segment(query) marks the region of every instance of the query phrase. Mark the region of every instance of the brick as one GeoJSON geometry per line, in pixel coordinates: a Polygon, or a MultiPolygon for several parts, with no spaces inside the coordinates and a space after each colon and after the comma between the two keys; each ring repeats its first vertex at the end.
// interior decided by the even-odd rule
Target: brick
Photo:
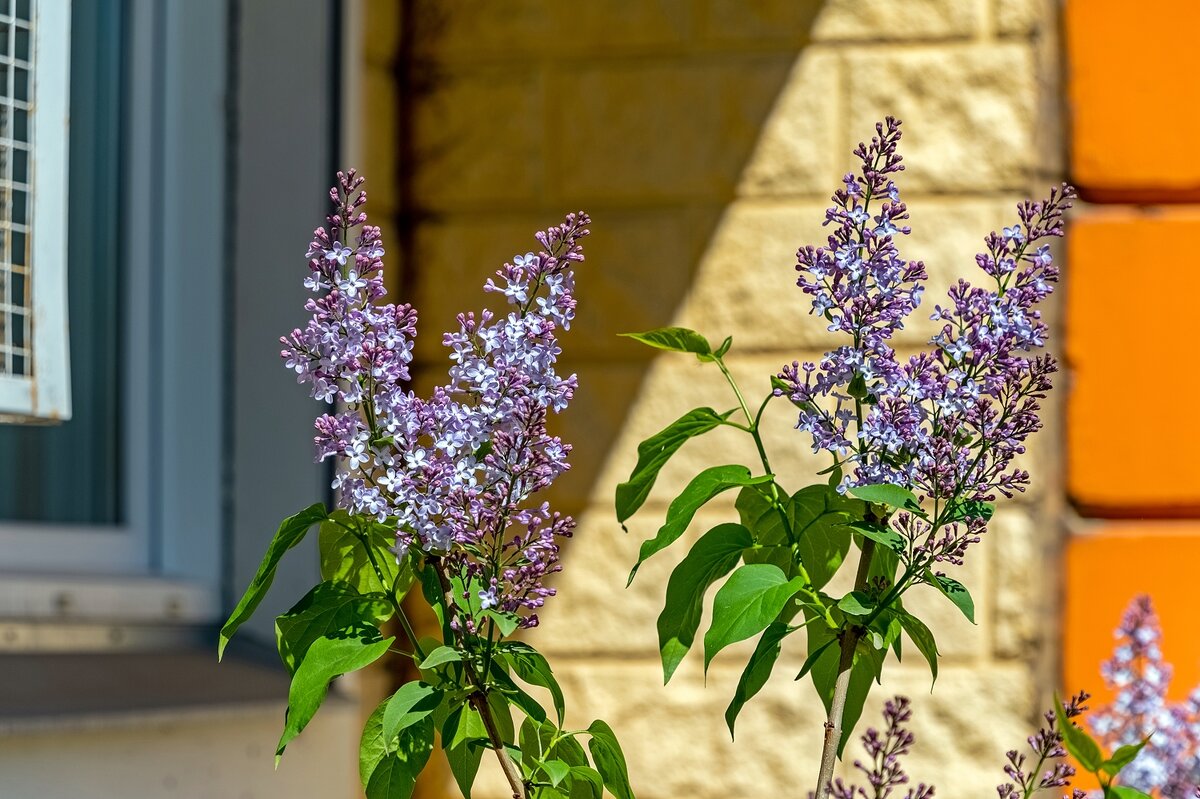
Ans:
{"type": "Polygon", "coordinates": [[[554,150],[550,179],[551,199],[568,204],[611,202],[654,204],[670,200],[683,202],[728,201],[756,144],[763,124],[787,81],[794,59],[789,55],[756,55],[706,59],[683,59],[605,62],[560,69],[551,74],[549,96],[556,98],[547,133],[554,150]]]}
{"type": "Polygon", "coordinates": [[[900,6],[889,0],[828,0],[814,24],[813,37],[817,40],[861,41],[866,40],[891,41],[966,38],[973,36],[981,26],[985,11],[984,0],[911,0],[900,6]]]}
{"type": "Polygon", "coordinates": [[[998,33],[1005,36],[1027,36],[1036,35],[1048,29],[1052,30],[1055,19],[1053,12],[1047,8],[1046,0],[996,0],[995,13],[995,26],[998,33]]]}
{"type": "Polygon", "coordinates": [[[810,50],[797,57],[783,88],[764,123],[756,146],[740,177],[737,193],[747,196],[825,194],[838,178],[837,126],[831,123],[834,99],[839,93],[840,59],[833,53],[810,50]]]}
{"type": "Polygon", "coordinates": [[[901,186],[908,192],[980,191],[1023,189],[1035,164],[1034,129],[1037,123],[1038,78],[1032,48],[1023,44],[1005,44],[890,51],[873,49],[850,51],[847,57],[850,104],[850,134],[855,142],[872,136],[875,124],[889,114],[905,121],[905,138],[900,147],[907,166],[901,186]]]}
{"type": "Polygon", "coordinates": [[[546,10],[547,0],[509,0],[503,3],[495,3],[488,0],[456,0],[452,4],[435,0],[418,0],[412,4],[410,17],[414,30],[413,40],[416,56],[422,59],[446,62],[477,57],[493,57],[516,58],[534,52],[551,38],[553,27],[546,10]]]}
{"type": "Polygon", "coordinates": [[[1193,19],[1194,5],[1186,0],[1161,0],[1149,8],[1117,0],[1071,0],[1064,5],[1071,119],[1072,176],[1079,186],[1102,199],[1160,199],[1171,193],[1200,197],[1200,165],[1189,156],[1200,121],[1200,105],[1185,100],[1193,90],[1193,77],[1200,69],[1200,51],[1194,45],[1194,26],[1185,22],[1193,19]],[[1133,57],[1115,57],[1114,53],[1130,53],[1133,57]]]}
{"type": "Polygon", "coordinates": [[[633,4],[622,0],[604,0],[583,4],[558,3],[553,0],[508,0],[502,4],[483,0],[455,0],[454,4],[433,0],[421,0],[414,4],[413,18],[418,34],[415,39],[417,57],[442,62],[469,62],[554,57],[570,57],[650,52],[686,44],[691,35],[692,13],[690,0],[645,0],[633,4]]]}
{"type": "Polygon", "coordinates": [[[971,557],[982,556],[987,559],[986,582],[975,592],[975,586],[967,584],[977,596],[986,593],[992,607],[982,621],[989,622],[992,653],[997,657],[1012,660],[1029,659],[1029,653],[1041,651],[1048,645],[1047,634],[1059,609],[1051,606],[1056,598],[1043,580],[1029,579],[1030,572],[1051,561],[1049,554],[1058,536],[1057,526],[1039,527],[1028,509],[1001,503],[977,552],[971,552],[971,557]]]}
{"type": "Polygon", "coordinates": [[[799,46],[809,39],[813,23],[825,4],[824,0],[745,0],[733,4],[724,0],[702,0],[698,17],[701,38],[707,42],[739,45],[745,47],[759,47],[769,44],[776,46],[799,46]]]}
{"type": "Polygon", "coordinates": [[[542,186],[543,153],[542,82],[538,69],[516,65],[513,69],[430,74],[424,96],[416,103],[412,121],[414,146],[411,169],[414,196],[420,209],[439,210],[464,207],[506,207],[515,202],[532,202],[539,196],[542,186]]]}
{"type": "Polygon", "coordinates": [[[1167,697],[1174,701],[1183,700],[1200,682],[1200,644],[1195,635],[1194,565],[1200,557],[1200,524],[1193,522],[1140,521],[1102,524],[1088,533],[1069,536],[1066,549],[1065,604],[1062,619],[1063,686],[1066,691],[1085,689],[1094,694],[1093,707],[1104,704],[1114,696],[1100,678],[1100,664],[1111,657],[1116,643],[1113,634],[1129,604],[1140,593],[1151,596],[1163,629],[1162,651],[1165,661],[1175,667],[1167,697]]]}
{"type": "Polygon", "coordinates": [[[1072,375],[1067,424],[1068,487],[1071,497],[1093,514],[1126,514],[1133,511],[1180,512],[1200,506],[1200,476],[1191,455],[1200,445],[1200,427],[1187,416],[1153,423],[1163,429],[1161,435],[1125,431],[1119,421],[1140,407],[1143,415],[1179,414],[1161,404],[1196,395],[1200,388],[1200,373],[1188,366],[1192,358],[1194,298],[1200,289],[1200,274],[1182,257],[1163,256],[1164,242],[1187,242],[1200,234],[1200,208],[1150,212],[1122,209],[1079,216],[1066,237],[1071,274],[1067,308],[1067,353],[1072,375]],[[1122,323],[1121,319],[1131,308],[1131,279],[1171,288],[1154,294],[1152,323],[1122,323]],[[1112,464],[1126,464],[1136,467],[1115,469],[1112,464]]]}

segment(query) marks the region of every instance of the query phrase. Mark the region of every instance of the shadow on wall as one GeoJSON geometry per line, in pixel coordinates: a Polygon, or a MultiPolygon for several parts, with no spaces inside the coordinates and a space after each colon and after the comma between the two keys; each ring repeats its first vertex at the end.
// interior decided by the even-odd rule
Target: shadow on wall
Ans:
{"type": "MultiPolygon", "coordinates": [[[[637,442],[698,403],[732,408],[732,397],[691,359],[653,361],[653,352],[616,334],[674,324],[690,325],[714,339],[735,333],[735,360],[757,356],[753,394],[766,392],[766,376],[796,354],[779,355],[760,331],[778,320],[777,339],[794,343],[796,322],[808,313],[800,294],[779,298],[793,283],[794,248],[819,230],[824,198],[839,179],[838,78],[829,53],[810,57],[805,52],[821,1],[764,4],[762,12],[742,3],[455,3],[413,0],[404,3],[395,85],[398,94],[395,238],[400,242],[400,295],[420,310],[414,378],[420,392],[444,380],[447,361],[441,337],[459,311],[498,306],[480,287],[504,261],[537,245],[532,232],[556,223],[569,211],[586,210],[594,220],[577,277],[579,305],[574,327],[563,339],[562,371],[579,373],[580,388],[570,409],[550,424],[573,447],[572,468],[547,496],[557,509],[580,517],[581,533],[564,551],[563,594],[546,608],[537,643],[554,657],[593,652],[643,657],[655,671],[653,574],[606,624],[637,624],[622,644],[587,621],[589,610],[621,586],[642,530],[622,535],[610,504],[615,484],[631,467],[637,442]],[[797,213],[776,214],[777,197],[809,197],[802,233],[797,213]],[[752,197],[754,208],[726,224],[738,199],[752,197]]],[[[726,440],[740,449],[723,457],[755,462],[744,442],[713,435],[702,454],[712,458],[726,440]]],[[[433,772],[421,781],[427,796],[443,795],[433,772]]],[[[793,424],[790,411],[778,407],[783,432],[793,424]]],[[[675,484],[669,469],[660,482],[675,484]]]]}
{"type": "MultiPolygon", "coordinates": [[[[563,370],[579,372],[580,390],[570,410],[554,421],[558,433],[575,445],[571,470],[555,488],[550,500],[569,513],[611,498],[612,485],[600,485],[609,448],[617,441],[648,373],[652,352],[616,334],[684,322],[689,297],[714,307],[695,326],[716,338],[732,312],[748,313],[743,281],[726,280],[764,254],[753,247],[714,262],[711,251],[729,205],[741,195],[827,194],[839,174],[826,168],[827,155],[836,120],[820,113],[834,91],[799,73],[818,73],[820,67],[802,55],[821,2],[794,2],[783,19],[761,18],[740,4],[712,3],[707,13],[674,16],[671,4],[441,3],[405,2],[400,66],[399,207],[395,223],[402,249],[401,294],[420,310],[416,379],[425,388],[444,379],[446,356],[440,338],[458,311],[498,306],[480,286],[512,254],[538,248],[531,233],[559,221],[566,211],[587,210],[594,219],[577,279],[580,304],[576,323],[563,340],[563,370]],[[722,281],[728,298],[699,297],[702,260],[710,282],[722,281]],[[783,131],[765,142],[776,116],[783,131]],[[809,88],[828,88],[830,97],[817,97],[809,88]]],[[[791,286],[794,245],[773,255],[779,280],[770,292],[791,286]]],[[[683,390],[678,413],[695,403],[683,390]]]]}

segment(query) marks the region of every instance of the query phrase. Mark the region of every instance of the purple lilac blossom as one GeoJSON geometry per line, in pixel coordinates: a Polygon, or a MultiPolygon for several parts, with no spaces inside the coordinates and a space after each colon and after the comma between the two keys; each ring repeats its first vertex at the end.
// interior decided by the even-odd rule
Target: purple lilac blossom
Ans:
{"type": "Polygon", "coordinates": [[[961,280],[949,290],[949,304],[936,306],[931,318],[943,324],[931,341],[932,349],[901,362],[889,343],[921,300],[924,265],[900,259],[894,239],[910,229],[898,223],[909,218],[892,177],[904,169],[899,154],[900,122],[888,117],[869,144],[860,144],[854,154],[861,162],[860,174],[846,174],[825,219],[834,229],[825,247],[802,247],[798,253],[799,287],[813,298],[812,311],[829,321],[829,331],[847,334],[851,342],[826,353],[819,364],[794,362],[780,373],[781,392],[800,407],[797,427],[811,434],[814,452],[829,451],[845,473],[838,490],[869,484],[895,484],[911,489],[935,507],[933,520],[906,513],[895,514],[895,525],[909,542],[908,560],[923,567],[938,563],[961,564],[964,551],[986,531],[986,520],[963,503],[993,501],[998,493],[1010,497],[1027,487],[1028,473],[1011,465],[1029,435],[1042,427],[1037,413],[1057,367],[1052,356],[1033,353],[1045,345],[1048,330],[1036,306],[1050,294],[1059,276],[1046,241],[1063,235],[1063,217],[1075,195],[1069,185],[1051,191],[1048,200],[1018,204],[1017,223],[985,238],[986,251],[975,258],[985,277],[982,288],[961,280]],[[952,505],[957,511],[957,523],[945,523],[952,505]]]}
{"type": "Polygon", "coordinates": [[[1089,721],[1093,732],[1110,750],[1128,744],[1136,744],[1150,736],[1150,741],[1134,761],[1121,772],[1121,783],[1148,792],[1154,791],[1164,799],[1182,799],[1193,796],[1200,781],[1200,689],[1195,690],[1183,703],[1171,704],[1166,700],[1173,667],[1164,661],[1161,649],[1161,629],[1149,596],[1138,596],[1132,601],[1115,633],[1118,642],[1112,658],[1102,666],[1102,674],[1108,686],[1117,692],[1113,703],[1099,709],[1089,721]]]}
{"type": "MultiPolygon", "coordinates": [[[[885,727],[882,733],[870,727],[860,740],[870,759],[869,766],[858,759],[854,761],[854,767],[862,773],[868,787],[850,785],[838,777],[831,787],[831,796],[835,799],[887,799],[904,788],[910,782],[900,759],[909,753],[915,740],[914,734],[903,726],[912,719],[911,702],[903,696],[886,701],[883,712],[885,727]]],[[[914,787],[909,787],[903,795],[904,799],[932,799],[936,793],[933,786],[921,783],[914,787]]]]}
{"type": "Polygon", "coordinates": [[[570,445],[546,431],[547,413],[563,411],[576,389],[576,375],[562,377],[554,368],[560,351],[555,332],[568,329],[575,312],[573,263],[584,260],[579,241],[589,233],[587,214],[569,214],[563,224],[535,234],[542,249],[513,257],[483,288],[506,298],[509,313],[460,313],[457,329],[442,337],[450,352],[449,380],[424,399],[408,388],[417,316],[410,305],[383,305],[382,247],[378,228],[367,225],[361,179],[352,171],[341,173],[330,195],[336,207],[325,228],[318,228],[308,251],[310,274],[304,285],[320,295],[305,305],[313,315],[307,326],[282,339],[284,359],[317,400],[340,403],[342,410],[315,420],[317,460],[340,459],[333,485],[345,510],[395,528],[397,558],[403,558],[411,548],[439,557],[449,573],[458,576],[464,602],[473,594],[484,608],[523,613],[522,627],[537,625],[536,610],[554,590],[543,585],[544,576],[558,571],[559,538],[571,536],[575,521],[529,499],[567,470],[570,445]]]}
{"type": "MultiPolygon", "coordinates": [[[[911,783],[901,761],[912,749],[916,736],[904,726],[912,717],[911,703],[906,697],[898,696],[885,703],[883,712],[885,727],[882,733],[872,727],[860,738],[871,762],[854,761],[854,766],[863,776],[865,786],[836,779],[831,787],[832,799],[889,799],[911,783]]],[[[1026,740],[1035,758],[1030,762],[1026,755],[1014,750],[1007,752],[1004,770],[1010,781],[996,787],[1000,799],[1029,799],[1045,789],[1070,788],[1076,770],[1068,761],[1062,735],[1058,730],[1056,714],[1051,710],[1044,713],[1045,725],[1026,740]]],[[[1066,719],[1077,719],[1085,712],[1088,694],[1081,692],[1062,705],[1066,719]]],[[[934,786],[920,783],[904,792],[903,799],[932,799],[935,794],[934,786]]],[[[1088,794],[1076,787],[1067,799],[1083,799],[1088,794]]],[[[1122,772],[1122,784],[1127,784],[1122,772]]]]}
{"type": "MultiPolygon", "coordinates": [[[[1063,744],[1063,737],[1057,726],[1057,718],[1054,710],[1044,713],[1045,725],[1026,740],[1035,758],[1031,766],[1026,755],[1015,750],[1007,752],[1004,770],[1010,781],[997,785],[997,792],[1000,799],[1028,799],[1042,790],[1068,787],[1076,773],[1075,767],[1066,761],[1067,753],[1063,744]]],[[[1064,715],[1068,720],[1078,718],[1088,709],[1084,703],[1089,699],[1088,693],[1081,692],[1062,704],[1064,715]]],[[[1071,794],[1071,799],[1083,799],[1085,792],[1077,788],[1071,794]]]]}

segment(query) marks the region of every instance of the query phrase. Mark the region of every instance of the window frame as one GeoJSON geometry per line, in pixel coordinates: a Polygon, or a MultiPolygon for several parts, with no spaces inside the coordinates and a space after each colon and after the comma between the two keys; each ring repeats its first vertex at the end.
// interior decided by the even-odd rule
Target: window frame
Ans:
{"type": "Polygon", "coordinates": [[[71,406],[67,296],[67,210],[69,119],[70,37],[62,34],[70,29],[71,5],[66,2],[34,0],[32,8],[32,82],[31,147],[29,168],[30,224],[29,290],[31,315],[30,376],[0,375],[0,418],[12,422],[60,422],[71,418],[71,406]]]}
{"type": "MultiPolygon", "coordinates": [[[[226,217],[226,62],[227,10],[224,4],[163,3],[156,0],[127,0],[124,118],[122,136],[124,192],[122,294],[129,304],[124,317],[122,387],[122,521],[114,526],[0,522],[0,550],[7,552],[0,585],[22,584],[25,593],[40,596],[66,590],[96,600],[73,602],[71,618],[111,618],[125,614],[109,600],[120,586],[157,586],[164,595],[203,596],[186,604],[195,611],[180,615],[163,602],[161,616],[172,621],[212,622],[218,613],[222,577],[223,515],[226,296],[220,267],[226,217]],[[187,363],[188,341],[203,341],[187,363]]],[[[21,601],[20,592],[0,590],[0,618],[40,618],[53,603],[21,601]]],[[[41,0],[36,8],[69,9],[69,3],[41,0]]],[[[69,28],[56,29],[69,54],[69,28]]],[[[55,31],[45,16],[39,18],[39,31],[55,31]]],[[[62,305],[66,305],[65,280],[61,284],[62,305]]]]}

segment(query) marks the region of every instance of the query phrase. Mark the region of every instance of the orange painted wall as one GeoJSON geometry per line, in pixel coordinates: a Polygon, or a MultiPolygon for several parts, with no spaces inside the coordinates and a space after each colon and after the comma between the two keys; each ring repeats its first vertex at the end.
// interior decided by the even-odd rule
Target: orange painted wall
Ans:
{"type": "Polygon", "coordinates": [[[1200,73],[1200,5],[1192,0],[1068,0],[1065,5],[1065,30],[1069,57],[1068,74],[1072,130],[1071,153],[1072,175],[1088,198],[1162,201],[1168,199],[1200,199],[1200,160],[1194,156],[1200,125],[1200,104],[1197,100],[1195,76],[1200,73]]]}
{"type": "Polygon", "coordinates": [[[1131,599],[1141,592],[1150,595],[1163,625],[1163,656],[1175,668],[1169,698],[1180,701],[1200,683],[1200,638],[1196,637],[1197,565],[1200,560],[1200,416],[1193,408],[1200,396],[1200,188],[1200,159],[1194,154],[1200,134],[1200,4],[1192,0],[1067,0],[1064,9],[1067,90],[1070,116],[1070,177],[1090,204],[1079,208],[1067,230],[1066,316],[1068,382],[1066,491],[1079,514],[1104,521],[1068,538],[1064,573],[1063,644],[1063,691],[1086,689],[1096,695],[1093,707],[1112,699],[1100,676],[1100,664],[1112,655],[1115,629],[1131,599]]]}

